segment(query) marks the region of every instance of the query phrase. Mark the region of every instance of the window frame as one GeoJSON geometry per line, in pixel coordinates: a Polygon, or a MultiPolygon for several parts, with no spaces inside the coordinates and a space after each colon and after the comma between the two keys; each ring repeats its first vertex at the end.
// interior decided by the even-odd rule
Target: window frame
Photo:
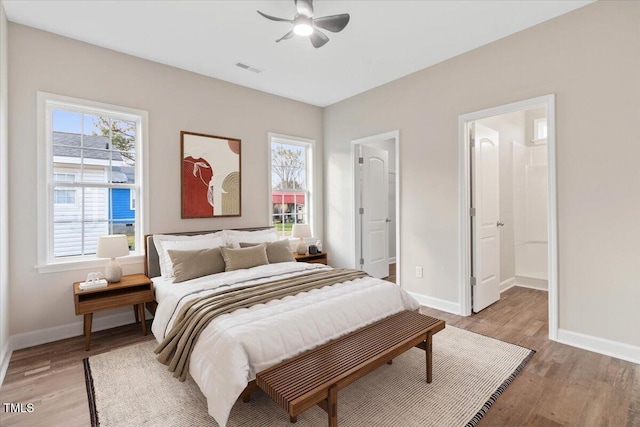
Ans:
{"type": "MultiPolygon", "coordinates": [[[[148,171],[146,166],[148,162],[148,112],[141,110],[37,91],[37,175],[38,189],[37,193],[38,207],[38,263],[35,268],[41,273],[57,272],[83,268],[104,267],[106,261],[93,255],[53,257],[53,204],[54,182],[53,176],[52,117],[53,110],[60,109],[88,114],[107,115],[112,118],[136,122],[136,183],[131,186],[133,191],[137,191],[136,197],[138,204],[135,214],[136,231],[135,242],[135,250],[125,257],[119,258],[121,264],[130,264],[142,262],[144,254],[143,237],[147,233],[148,219],[148,171]]],[[[112,188],[111,184],[106,184],[106,188],[112,188]]]]}
{"type": "Polygon", "coordinates": [[[547,117],[540,117],[542,118],[534,119],[534,121],[533,130],[534,136],[533,138],[534,142],[541,141],[546,141],[548,136],[548,124],[547,117]],[[542,123],[544,127],[546,131],[546,135],[542,137],[539,133],[539,128],[542,123]]]}
{"type": "MultiPolygon", "coordinates": [[[[273,221],[273,210],[272,195],[273,191],[272,184],[272,159],[271,152],[273,143],[279,142],[283,144],[301,146],[306,149],[306,180],[307,186],[306,192],[308,196],[305,201],[307,213],[307,222],[310,226],[312,235],[314,239],[318,239],[315,223],[315,209],[317,205],[315,199],[317,197],[316,186],[317,181],[316,178],[317,169],[315,165],[315,156],[316,142],[312,139],[281,134],[269,132],[267,140],[268,158],[268,214],[269,216],[268,221],[269,226],[274,226],[273,221]]],[[[288,236],[282,236],[278,233],[279,239],[283,240],[292,237],[288,236]]]]}

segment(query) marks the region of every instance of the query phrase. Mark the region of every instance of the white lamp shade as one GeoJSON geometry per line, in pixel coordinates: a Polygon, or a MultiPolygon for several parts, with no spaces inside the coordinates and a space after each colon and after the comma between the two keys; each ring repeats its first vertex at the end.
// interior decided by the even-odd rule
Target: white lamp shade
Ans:
{"type": "Polygon", "coordinates": [[[115,258],[129,255],[129,249],[127,236],[122,234],[115,235],[101,236],[98,239],[97,251],[96,256],[100,258],[115,258]]]}
{"type": "Polygon", "coordinates": [[[296,238],[308,238],[312,237],[310,226],[311,225],[305,224],[294,224],[292,230],[292,232],[291,237],[296,238]]]}

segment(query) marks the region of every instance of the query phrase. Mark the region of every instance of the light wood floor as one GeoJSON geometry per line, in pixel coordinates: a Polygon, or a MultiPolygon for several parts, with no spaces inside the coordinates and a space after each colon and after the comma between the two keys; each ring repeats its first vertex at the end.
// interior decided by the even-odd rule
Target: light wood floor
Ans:
{"type": "MultiPolygon", "coordinates": [[[[481,421],[479,426],[558,426],[562,425],[585,426],[640,426],[640,366],[609,357],[552,342],[547,339],[547,293],[523,288],[512,288],[502,294],[501,300],[480,313],[470,317],[461,317],[431,309],[424,309],[423,313],[444,319],[448,324],[534,349],[537,353],[522,372],[497,401],[481,421]]],[[[9,414],[0,409],[0,426],[86,426],[90,424],[82,364],[83,358],[119,347],[152,339],[152,335],[142,337],[139,325],[130,325],[92,334],[92,349],[85,353],[82,336],[14,352],[0,394],[1,402],[32,402],[35,406],[35,413],[9,414]]]]}
{"type": "Polygon", "coordinates": [[[389,276],[385,277],[384,280],[389,281],[393,283],[396,283],[396,263],[391,263],[393,264],[389,264],[389,276]]]}

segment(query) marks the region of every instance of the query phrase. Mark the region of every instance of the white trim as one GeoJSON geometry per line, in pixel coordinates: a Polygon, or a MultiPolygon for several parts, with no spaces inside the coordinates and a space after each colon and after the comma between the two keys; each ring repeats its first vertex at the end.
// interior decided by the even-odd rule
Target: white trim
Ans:
{"type": "MultiPolygon", "coordinates": [[[[63,271],[78,268],[92,268],[97,260],[95,256],[77,257],[69,257],[61,260],[50,258],[53,246],[50,218],[52,202],[49,198],[49,182],[52,175],[51,146],[46,130],[51,128],[51,116],[48,112],[57,107],[72,111],[86,112],[100,114],[105,114],[115,118],[136,122],[136,153],[138,157],[136,164],[136,182],[135,186],[142,194],[142,203],[138,203],[136,211],[136,251],[132,253],[132,258],[145,255],[143,251],[144,246],[143,237],[147,232],[149,221],[149,195],[147,189],[149,181],[148,148],[148,112],[141,110],[93,101],[48,93],[38,91],[37,96],[37,164],[38,236],[38,263],[37,268],[39,272],[63,271]]],[[[83,186],[82,182],[73,185],[83,186]]]]}
{"type": "MultiPolygon", "coordinates": [[[[84,269],[103,268],[107,265],[108,260],[106,259],[92,257],[87,259],[70,261],[37,265],[34,268],[38,270],[39,273],[52,273],[84,269]]],[[[133,254],[126,257],[117,258],[120,265],[144,264],[144,255],[137,254],[133,254]]]]}
{"type": "Polygon", "coordinates": [[[564,329],[558,329],[557,341],[561,343],[613,357],[628,361],[633,363],[640,364],[640,346],[635,346],[575,332],[564,329]]]}
{"type": "MultiPolygon", "coordinates": [[[[60,340],[83,335],[83,321],[80,321],[72,323],[36,330],[10,336],[11,344],[11,349],[14,351],[60,340]]],[[[132,310],[129,311],[93,319],[92,326],[92,332],[95,332],[135,323],[135,318],[132,310]]],[[[149,320],[149,315],[145,318],[149,320]]]]}
{"type": "Polygon", "coordinates": [[[547,112],[548,135],[547,139],[548,149],[548,260],[549,282],[549,340],[556,340],[558,327],[558,266],[557,213],[556,131],[555,114],[555,95],[551,94],[462,115],[458,118],[459,169],[459,220],[460,228],[459,257],[460,271],[459,282],[461,315],[467,316],[471,314],[471,294],[469,261],[470,257],[470,218],[468,214],[470,206],[469,201],[469,162],[470,154],[468,140],[468,123],[480,119],[542,106],[546,106],[547,112]]]}
{"type": "Polygon", "coordinates": [[[548,292],[548,280],[516,275],[516,286],[548,292]]]}
{"type": "Polygon", "coordinates": [[[396,263],[396,257],[390,257],[389,260],[389,264],[393,264],[396,263]]]}
{"type": "Polygon", "coordinates": [[[0,354],[0,386],[2,386],[5,377],[10,361],[12,355],[12,351],[10,341],[10,337],[7,337],[7,340],[0,354]]]}
{"type": "Polygon", "coordinates": [[[458,315],[460,314],[460,306],[458,303],[440,299],[421,294],[408,291],[408,293],[418,301],[421,305],[432,308],[442,311],[458,315]]]}
{"type": "Polygon", "coordinates": [[[508,279],[501,282],[500,285],[500,293],[501,293],[511,288],[516,285],[515,281],[515,277],[512,277],[508,279]]]}
{"type": "Polygon", "coordinates": [[[351,197],[352,201],[351,228],[354,233],[354,268],[358,268],[359,264],[360,253],[359,248],[357,243],[360,232],[357,217],[357,203],[356,198],[357,190],[356,186],[358,169],[355,167],[357,158],[356,145],[364,145],[386,140],[394,139],[395,143],[395,163],[396,181],[395,185],[396,195],[396,254],[395,258],[396,262],[396,284],[402,286],[401,275],[401,220],[400,215],[401,197],[401,179],[400,148],[400,135],[399,130],[394,130],[383,133],[357,139],[351,141],[352,192],[351,197]]]}
{"type": "Polygon", "coordinates": [[[304,146],[307,150],[307,168],[311,165],[311,174],[307,169],[307,189],[306,191],[309,196],[305,202],[308,206],[307,210],[309,217],[308,219],[314,241],[320,238],[316,225],[316,219],[320,218],[320,214],[317,210],[320,204],[315,201],[318,193],[316,183],[320,182],[319,178],[320,166],[316,163],[321,157],[316,155],[316,141],[312,139],[269,132],[267,133],[268,163],[267,178],[269,198],[268,199],[267,211],[269,216],[268,221],[269,226],[273,226],[272,184],[271,147],[273,140],[281,140],[292,145],[299,145],[304,146]]]}

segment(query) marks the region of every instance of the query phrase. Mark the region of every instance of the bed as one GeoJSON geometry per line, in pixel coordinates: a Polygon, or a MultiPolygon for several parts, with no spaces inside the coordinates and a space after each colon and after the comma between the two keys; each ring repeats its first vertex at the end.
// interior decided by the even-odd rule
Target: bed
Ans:
{"type": "MultiPolygon", "coordinates": [[[[257,373],[292,357],[379,320],[405,310],[416,310],[419,306],[418,302],[395,284],[367,276],[363,277],[352,271],[350,280],[268,300],[217,316],[207,324],[194,342],[186,368],[207,399],[208,412],[221,426],[225,426],[232,407],[241,395],[254,380],[257,373]]],[[[275,283],[299,283],[304,276],[327,276],[343,274],[328,266],[290,261],[264,264],[249,268],[211,274],[176,283],[161,274],[162,250],[158,254],[153,235],[145,238],[147,249],[145,272],[153,280],[157,305],[152,328],[155,338],[161,343],[169,338],[174,325],[180,322],[180,313],[200,298],[217,298],[226,293],[259,290],[275,283]]],[[[233,232],[234,245],[245,239],[254,244],[260,239],[259,233],[269,233],[264,227],[233,232]]],[[[194,236],[209,235],[214,232],[179,233],[174,236],[194,236]]]]}

